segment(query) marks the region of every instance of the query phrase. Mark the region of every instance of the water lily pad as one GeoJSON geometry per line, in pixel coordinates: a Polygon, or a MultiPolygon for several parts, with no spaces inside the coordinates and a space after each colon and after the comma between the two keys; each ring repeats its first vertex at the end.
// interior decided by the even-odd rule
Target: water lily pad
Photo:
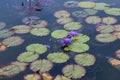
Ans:
{"type": "Polygon", "coordinates": [[[105,13],[110,15],[119,16],[120,16],[120,8],[110,8],[103,11],[105,12],[105,13]]]}
{"type": "Polygon", "coordinates": [[[76,55],[74,59],[77,64],[84,66],[89,66],[94,65],[96,59],[95,58],[93,55],[87,53],[84,53],[76,55]]]}
{"type": "Polygon", "coordinates": [[[64,76],[58,75],[57,75],[54,80],[72,80],[64,76]]]}
{"type": "Polygon", "coordinates": [[[66,54],[62,52],[56,52],[48,54],[47,58],[49,58],[47,59],[55,63],[63,63],[68,61],[69,60],[69,56],[66,54]]]}
{"type": "Polygon", "coordinates": [[[93,15],[97,14],[98,11],[94,9],[85,9],[83,10],[89,14],[89,15],[93,15]]]}
{"type": "Polygon", "coordinates": [[[95,7],[94,8],[94,9],[99,10],[105,10],[109,8],[111,6],[109,4],[105,3],[96,3],[95,7]]]}
{"type": "Polygon", "coordinates": [[[107,43],[112,42],[118,39],[117,38],[116,36],[112,34],[107,33],[105,34],[99,34],[96,36],[96,40],[103,43],[107,43]]]}
{"type": "Polygon", "coordinates": [[[53,65],[50,61],[44,59],[42,60],[38,60],[31,63],[30,68],[31,70],[35,72],[38,71],[39,71],[40,74],[44,72],[46,72],[52,69],[53,65]]]}
{"type": "Polygon", "coordinates": [[[120,49],[116,50],[118,51],[115,51],[115,56],[120,59],[120,49]]]}
{"type": "Polygon", "coordinates": [[[66,1],[64,4],[64,6],[68,8],[72,8],[77,7],[78,1],[66,1]]]}
{"type": "Polygon", "coordinates": [[[33,52],[24,52],[20,54],[17,58],[18,61],[23,62],[31,62],[37,59],[38,59],[39,55],[33,52]]]}
{"type": "Polygon", "coordinates": [[[30,25],[31,27],[36,28],[42,28],[47,26],[48,25],[47,21],[43,20],[37,20],[36,23],[35,21],[33,25],[30,25]]]}
{"type": "Polygon", "coordinates": [[[95,3],[94,2],[84,1],[83,2],[79,2],[78,5],[78,7],[87,8],[91,8],[95,7],[95,3]]]}
{"type": "Polygon", "coordinates": [[[54,14],[55,17],[58,18],[65,17],[69,17],[70,15],[70,13],[68,11],[64,10],[59,10],[61,11],[56,11],[54,14]]]}
{"type": "Polygon", "coordinates": [[[46,52],[47,50],[46,46],[41,44],[35,43],[36,44],[31,44],[26,47],[26,50],[31,52],[35,52],[39,54],[42,54],[46,52]]]}
{"type": "Polygon", "coordinates": [[[16,36],[11,36],[13,37],[9,37],[3,40],[2,43],[8,47],[11,47],[21,45],[24,41],[25,40],[20,37],[16,36]]]}
{"type": "Polygon", "coordinates": [[[119,32],[120,30],[120,24],[116,24],[118,25],[114,25],[114,28],[116,32],[119,32]]]}
{"type": "Polygon", "coordinates": [[[47,73],[42,73],[42,79],[45,80],[53,80],[53,78],[50,74],[46,72],[47,73]]]}
{"type": "Polygon", "coordinates": [[[40,80],[41,79],[40,75],[36,74],[29,74],[25,76],[24,75],[24,80],[40,80]]]}
{"type": "Polygon", "coordinates": [[[16,33],[21,34],[28,33],[30,31],[30,27],[26,25],[18,25],[11,28],[13,29],[10,29],[16,33]]]}
{"type": "Polygon", "coordinates": [[[101,33],[110,33],[114,31],[114,26],[110,25],[101,25],[99,26],[95,29],[101,33]]]}
{"type": "Polygon", "coordinates": [[[64,25],[64,28],[67,30],[77,30],[81,28],[82,26],[82,24],[78,22],[70,22],[72,23],[68,23],[64,25]]]}
{"type": "Polygon", "coordinates": [[[104,17],[102,20],[103,23],[106,24],[110,24],[108,25],[112,24],[115,24],[117,21],[117,19],[113,17],[104,17]]]}
{"type": "Polygon", "coordinates": [[[14,32],[13,32],[8,29],[2,29],[4,30],[0,30],[0,38],[5,38],[10,36],[14,34],[14,32]]]}
{"type": "Polygon", "coordinates": [[[58,19],[57,18],[57,23],[62,24],[64,24],[69,23],[73,21],[73,19],[68,17],[66,18],[67,17],[63,17],[58,19]]]}
{"type": "Polygon", "coordinates": [[[29,32],[33,35],[38,36],[47,36],[50,32],[50,30],[46,28],[34,28],[29,32]]]}
{"type": "Polygon", "coordinates": [[[0,22],[0,29],[3,29],[6,25],[6,23],[2,22],[0,22]]]}
{"type": "Polygon", "coordinates": [[[72,15],[75,17],[87,17],[88,15],[88,13],[84,11],[75,11],[71,13],[73,14],[72,15]]]}
{"type": "Polygon", "coordinates": [[[85,19],[86,23],[91,24],[97,24],[101,22],[101,18],[98,17],[100,16],[90,16],[85,19]]]}
{"type": "Polygon", "coordinates": [[[76,65],[70,64],[72,65],[68,65],[63,68],[62,71],[64,75],[65,76],[69,78],[75,79],[80,78],[84,76],[85,76],[86,72],[86,70],[82,67],[78,65],[76,65]]]}
{"type": "Polygon", "coordinates": [[[58,38],[63,38],[67,36],[68,34],[69,33],[65,30],[56,30],[52,32],[51,35],[53,38],[57,38],[60,39],[58,38]]]}

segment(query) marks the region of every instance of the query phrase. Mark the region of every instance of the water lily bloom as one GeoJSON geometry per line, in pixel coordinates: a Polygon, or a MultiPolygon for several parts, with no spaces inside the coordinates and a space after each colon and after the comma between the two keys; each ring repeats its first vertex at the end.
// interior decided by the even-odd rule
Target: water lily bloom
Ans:
{"type": "Polygon", "coordinates": [[[78,34],[76,31],[70,31],[68,35],[71,37],[75,37],[79,35],[78,34]]]}
{"type": "Polygon", "coordinates": [[[65,46],[70,44],[71,43],[71,39],[69,38],[65,38],[61,40],[62,45],[65,46]]]}

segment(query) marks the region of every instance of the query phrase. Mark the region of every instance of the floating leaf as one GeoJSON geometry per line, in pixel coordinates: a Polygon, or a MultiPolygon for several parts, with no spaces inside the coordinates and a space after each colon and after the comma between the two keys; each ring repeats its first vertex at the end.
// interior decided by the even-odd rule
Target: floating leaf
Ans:
{"type": "Polygon", "coordinates": [[[43,73],[42,76],[43,80],[53,80],[53,78],[50,74],[46,73],[43,73]]]}
{"type": "Polygon", "coordinates": [[[77,64],[84,66],[90,66],[94,64],[96,59],[95,58],[93,55],[87,53],[84,53],[76,55],[74,59],[77,64]]]}
{"type": "Polygon", "coordinates": [[[114,34],[119,40],[120,38],[120,32],[113,32],[113,36],[114,34]]]}
{"type": "Polygon", "coordinates": [[[5,38],[10,36],[14,34],[13,32],[8,29],[2,29],[4,30],[0,30],[0,38],[5,38]]]}
{"type": "Polygon", "coordinates": [[[33,35],[38,36],[45,36],[49,34],[50,32],[50,30],[46,28],[34,28],[29,32],[33,35]]]}
{"type": "Polygon", "coordinates": [[[65,7],[72,8],[77,7],[78,1],[66,1],[64,4],[65,7]]]}
{"type": "Polygon", "coordinates": [[[110,24],[108,25],[112,24],[115,24],[117,21],[117,19],[113,17],[104,17],[102,20],[103,23],[106,24],[110,24]]]}
{"type": "Polygon", "coordinates": [[[97,16],[90,16],[85,19],[85,21],[89,24],[97,24],[101,22],[101,18],[100,18],[97,16]]]}
{"type": "Polygon", "coordinates": [[[42,28],[47,26],[49,24],[44,20],[39,20],[33,23],[35,24],[29,26],[32,26],[30,27],[37,28],[42,28]]]}
{"type": "Polygon", "coordinates": [[[115,53],[116,57],[120,59],[120,50],[119,48],[116,52],[115,50],[115,53]]]}
{"type": "Polygon", "coordinates": [[[49,61],[44,59],[42,60],[38,60],[31,63],[30,68],[31,70],[35,72],[38,71],[39,71],[40,74],[44,72],[46,72],[50,70],[51,68],[52,70],[53,64],[49,61]]]}
{"type": "Polygon", "coordinates": [[[81,28],[82,26],[82,24],[78,22],[70,22],[72,23],[68,23],[64,25],[64,28],[67,30],[77,30],[81,28]]]}
{"type": "Polygon", "coordinates": [[[46,52],[47,50],[46,46],[41,44],[35,43],[37,44],[31,44],[26,47],[26,50],[32,52],[39,53],[37,54],[42,54],[46,52]]]}
{"type": "Polygon", "coordinates": [[[65,30],[56,30],[52,32],[51,35],[53,38],[63,38],[67,36],[68,34],[69,33],[65,30]]]}
{"type": "Polygon", "coordinates": [[[6,23],[2,22],[0,22],[0,29],[3,29],[6,25],[6,23]]]}
{"type": "Polygon", "coordinates": [[[31,62],[35,60],[39,57],[39,55],[34,53],[35,52],[24,52],[20,54],[17,58],[18,61],[23,62],[31,62]]]}
{"type": "Polygon", "coordinates": [[[62,24],[64,24],[69,23],[73,21],[73,19],[68,17],[66,18],[67,17],[63,17],[58,19],[57,18],[57,23],[62,24]]]}
{"type": "Polygon", "coordinates": [[[78,7],[87,8],[91,8],[95,7],[95,3],[94,2],[84,1],[85,2],[80,2],[78,3],[78,7]]]}
{"type": "Polygon", "coordinates": [[[119,16],[120,16],[120,8],[109,8],[103,11],[105,12],[105,13],[110,15],[119,16]]]}
{"type": "Polygon", "coordinates": [[[55,63],[63,63],[68,61],[69,60],[69,56],[66,54],[62,52],[56,52],[48,54],[47,58],[49,58],[47,59],[55,63]]]}
{"type": "Polygon", "coordinates": [[[75,11],[71,13],[73,14],[72,15],[75,17],[87,17],[88,15],[88,13],[84,11],[75,11]]]}
{"type": "Polygon", "coordinates": [[[95,29],[101,33],[109,33],[114,31],[114,26],[110,25],[101,25],[99,26],[95,29]]]}
{"type": "Polygon", "coordinates": [[[74,79],[81,78],[81,77],[85,76],[86,72],[86,70],[82,67],[78,65],[68,65],[66,66],[62,69],[62,70],[63,73],[66,77],[74,79]]]}
{"type": "Polygon", "coordinates": [[[94,9],[99,10],[105,10],[109,8],[111,6],[109,4],[105,3],[96,3],[95,7],[94,8],[94,9]]]}
{"type": "Polygon", "coordinates": [[[64,76],[58,75],[57,75],[54,80],[72,80],[64,76]]]}
{"type": "Polygon", "coordinates": [[[0,52],[3,51],[5,51],[7,48],[7,46],[3,45],[5,44],[0,43],[0,52]]]}
{"type": "Polygon", "coordinates": [[[58,18],[65,17],[69,17],[70,15],[70,13],[68,11],[64,10],[59,10],[61,11],[56,11],[54,14],[55,17],[58,18]]]}
{"type": "Polygon", "coordinates": [[[107,33],[105,34],[99,34],[96,36],[96,40],[100,42],[107,43],[112,42],[118,39],[117,38],[116,36],[112,34],[107,33]]]}
{"type": "Polygon", "coordinates": [[[2,43],[8,47],[11,47],[21,45],[24,41],[25,40],[20,37],[16,36],[11,36],[13,37],[9,37],[3,40],[2,43]]]}
{"type": "Polygon", "coordinates": [[[89,14],[89,15],[93,15],[97,14],[98,11],[94,9],[85,9],[83,10],[89,14]]]}
{"type": "Polygon", "coordinates": [[[26,25],[19,25],[12,27],[11,31],[12,30],[16,33],[21,34],[28,33],[30,31],[30,27],[26,25]]]}
{"type": "Polygon", "coordinates": [[[116,32],[119,32],[120,30],[120,24],[116,25],[114,25],[114,28],[116,32]]]}
{"type": "Polygon", "coordinates": [[[40,80],[41,79],[40,75],[36,74],[29,74],[25,76],[24,75],[24,80],[40,80]]]}
{"type": "Polygon", "coordinates": [[[120,66],[120,60],[115,59],[113,58],[109,58],[108,61],[112,66],[120,66]]]}

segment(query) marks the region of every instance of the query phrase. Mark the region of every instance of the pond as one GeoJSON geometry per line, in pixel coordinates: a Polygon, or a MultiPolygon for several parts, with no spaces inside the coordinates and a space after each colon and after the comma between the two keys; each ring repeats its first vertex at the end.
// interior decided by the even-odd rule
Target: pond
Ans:
{"type": "Polygon", "coordinates": [[[120,1],[118,0],[61,0],[0,0],[0,80],[120,80],[120,5],[120,1]]]}

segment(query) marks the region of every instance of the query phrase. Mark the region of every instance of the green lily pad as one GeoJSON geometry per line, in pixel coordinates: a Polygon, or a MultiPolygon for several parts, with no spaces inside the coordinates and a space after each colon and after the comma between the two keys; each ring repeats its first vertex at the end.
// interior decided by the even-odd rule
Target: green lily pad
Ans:
{"type": "Polygon", "coordinates": [[[38,59],[39,55],[33,52],[24,52],[20,54],[17,58],[18,61],[23,62],[31,62],[37,59],[38,59]]]}
{"type": "Polygon", "coordinates": [[[107,43],[112,42],[118,39],[117,38],[116,36],[112,34],[107,33],[105,34],[100,34],[96,35],[96,40],[103,43],[107,43]]]}
{"type": "Polygon", "coordinates": [[[54,14],[55,17],[58,18],[65,17],[69,17],[70,15],[70,13],[68,11],[64,10],[59,10],[61,11],[56,11],[54,14]]]}
{"type": "Polygon", "coordinates": [[[98,17],[100,16],[90,16],[86,18],[85,21],[89,24],[97,24],[101,22],[101,18],[98,17]]]}
{"type": "Polygon", "coordinates": [[[69,60],[69,56],[66,54],[62,52],[56,52],[48,54],[47,58],[49,58],[47,59],[55,63],[63,63],[69,60]]]}
{"type": "Polygon", "coordinates": [[[24,80],[40,80],[41,79],[40,75],[36,74],[29,74],[25,76],[24,75],[24,80]]]}
{"type": "Polygon", "coordinates": [[[73,21],[73,19],[68,17],[66,17],[68,18],[65,17],[57,19],[57,23],[62,24],[64,24],[69,23],[73,21]]]}
{"type": "Polygon", "coordinates": [[[29,53],[30,50],[30,52],[34,52],[40,54],[42,54],[46,52],[47,50],[46,46],[41,44],[35,43],[37,44],[31,44],[26,47],[26,49],[29,53]]]}
{"type": "Polygon", "coordinates": [[[105,24],[112,25],[110,24],[115,24],[117,21],[117,19],[113,17],[104,17],[102,20],[103,23],[105,24]]]}
{"type": "Polygon", "coordinates": [[[96,3],[95,7],[94,8],[94,9],[99,10],[105,10],[109,8],[111,6],[109,4],[105,3],[96,3]]]}
{"type": "Polygon", "coordinates": [[[6,23],[2,22],[0,22],[0,29],[3,29],[6,25],[6,23]]]}
{"type": "Polygon", "coordinates": [[[103,11],[105,12],[105,13],[110,15],[119,16],[120,16],[120,8],[110,8],[103,11]]]}
{"type": "Polygon", "coordinates": [[[58,75],[57,75],[54,80],[72,80],[64,76],[58,75]]]}
{"type": "Polygon", "coordinates": [[[89,66],[94,65],[96,59],[95,58],[93,55],[87,53],[84,53],[76,55],[74,59],[77,64],[84,66],[89,66]]]}
{"type": "Polygon", "coordinates": [[[8,29],[2,29],[4,30],[0,30],[0,38],[6,38],[14,34],[14,32],[13,32],[8,29]]]}
{"type": "Polygon", "coordinates": [[[97,14],[98,11],[94,9],[85,9],[83,10],[89,14],[89,15],[93,15],[97,14]]]}
{"type": "Polygon", "coordinates": [[[87,17],[88,15],[88,13],[84,11],[75,11],[71,13],[73,14],[72,15],[75,17],[87,17]]]}
{"type": "Polygon", "coordinates": [[[50,32],[50,30],[46,28],[34,28],[29,32],[33,35],[38,36],[45,36],[49,34],[50,32]]]}
{"type": "Polygon", "coordinates": [[[38,71],[39,71],[40,74],[44,72],[46,72],[52,69],[53,65],[50,61],[44,59],[42,60],[37,60],[31,63],[30,68],[31,70],[35,72],[38,71]]]}
{"type": "Polygon", "coordinates": [[[82,26],[82,24],[78,22],[70,22],[72,23],[68,23],[64,25],[64,28],[67,30],[77,30],[81,28],[82,26]]]}
{"type": "Polygon", "coordinates": [[[72,65],[68,65],[63,68],[62,71],[64,75],[65,76],[69,78],[75,79],[80,78],[84,76],[85,76],[86,72],[86,71],[82,66],[76,65],[70,64],[72,65]]]}
{"type": "Polygon", "coordinates": [[[53,38],[59,38],[57,39],[62,38],[63,38],[67,36],[68,35],[68,31],[64,30],[56,30],[52,32],[51,35],[53,38]]]}

